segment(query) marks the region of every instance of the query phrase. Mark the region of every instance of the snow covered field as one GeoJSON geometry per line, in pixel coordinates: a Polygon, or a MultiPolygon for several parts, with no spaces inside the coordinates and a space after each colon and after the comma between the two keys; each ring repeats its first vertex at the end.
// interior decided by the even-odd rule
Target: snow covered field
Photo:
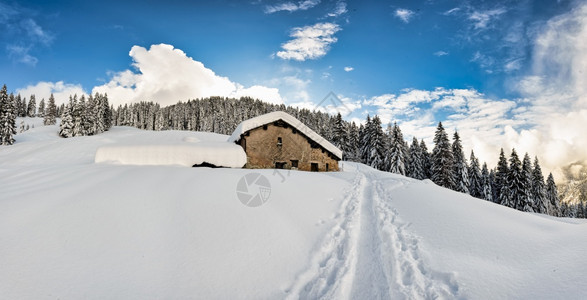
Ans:
{"type": "MultiPolygon", "coordinates": [[[[333,299],[420,298],[525,299],[586,299],[587,291],[583,286],[587,273],[587,223],[583,220],[559,219],[516,211],[438,187],[429,181],[418,181],[374,170],[361,164],[343,163],[343,172],[319,173],[265,170],[192,168],[178,166],[147,166],[95,164],[96,149],[107,146],[174,144],[189,141],[224,142],[229,136],[191,132],[151,132],[118,126],[98,136],[63,139],[57,136],[57,126],[36,126],[32,129],[16,136],[16,145],[0,148],[0,298],[5,299],[130,299],[241,299],[320,298],[333,299]],[[249,173],[258,173],[266,177],[271,185],[266,204],[253,208],[242,204],[236,192],[239,181],[249,173]]],[[[252,194],[258,192],[250,185],[252,194]]]]}

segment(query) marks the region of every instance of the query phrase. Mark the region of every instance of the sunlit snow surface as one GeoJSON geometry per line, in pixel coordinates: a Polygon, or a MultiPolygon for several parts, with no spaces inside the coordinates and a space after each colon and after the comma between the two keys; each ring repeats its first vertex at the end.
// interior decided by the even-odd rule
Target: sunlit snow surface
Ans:
{"type": "MultiPolygon", "coordinates": [[[[379,172],[360,164],[342,163],[343,172],[316,173],[292,171],[192,168],[180,166],[151,166],[94,164],[96,149],[107,146],[150,145],[200,141],[215,142],[226,141],[227,136],[205,133],[171,131],[151,132],[118,126],[99,136],[64,139],[57,137],[58,126],[36,127],[16,137],[16,145],[0,148],[0,299],[186,299],[297,298],[364,299],[383,298],[566,299],[587,297],[584,281],[587,275],[587,222],[519,212],[440,188],[428,181],[418,181],[387,173],[379,172]],[[236,187],[243,177],[254,172],[266,177],[270,185],[267,201],[258,207],[245,206],[239,199],[236,187]]],[[[257,192],[252,186],[244,192],[257,192]]]]}

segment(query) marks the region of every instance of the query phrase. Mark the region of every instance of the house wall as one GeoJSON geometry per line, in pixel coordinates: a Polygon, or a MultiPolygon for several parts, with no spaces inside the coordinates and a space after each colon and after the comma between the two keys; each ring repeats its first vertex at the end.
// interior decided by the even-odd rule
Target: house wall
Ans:
{"type": "Polygon", "coordinates": [[[338,171],[338,160],[321,146],[317,145],[313,148],[309,140],[302,134],[294,128],[283,122],[278,122],[279,126],[272,123],[265,126],[250,130],[246,135],[241,137],[240,143],[243,147],[247,155],[247,161],[246,168],[276,168],[276,163],[281,162],[285,163],[284,169],[288,169],[292,168],[292,160],[298,160],[298,170],[311,171],[311,163],[318,163],[318,171],[326,171],[326,164],[328,164],[328,171],[338,171]],[[282,138],[282,144],[278,147],[278,137],[282,138]]]}

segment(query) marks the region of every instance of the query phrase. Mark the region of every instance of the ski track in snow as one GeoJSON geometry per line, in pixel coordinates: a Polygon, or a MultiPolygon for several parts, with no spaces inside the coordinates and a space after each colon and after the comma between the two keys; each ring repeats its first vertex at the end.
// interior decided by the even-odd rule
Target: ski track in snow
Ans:
{"type": "Polygon", "coordinates": [[[359,221],[360,197],[364,184],[365,177],[358,173],[353,180],[353,184],[347,193],[346,197],[342,203],[340,211],[334,217],[336,225],[330,230],[318,251],[313,254],[310,268],[303,272],[296,280],[291,287],[285,291],[288,295],[287,299],[339,299],[349,292],[344,290],[352,283],[352,278],[354,263],[353,263],[356,244],[357,227],[359,221]]]}
{"type": "Polygon", "coordinates": [[[313,255],[311,266],[300,275],[286,292],[289,299],[459,299],[459,287],[453,274],[434,271],[424,263],[419,249],[418,238],[410,234],[406,229],[409,225],[400,221],[397,211],[391,206],[392,199],[388,192],[410,183],[410,181],[392,178],[381,179],[373,173],[362,172],[357,169],[357,173],[350,188],[347,192],[339,212],[335,217],[336,224],[326,236],[321,246],[313,255]]]}

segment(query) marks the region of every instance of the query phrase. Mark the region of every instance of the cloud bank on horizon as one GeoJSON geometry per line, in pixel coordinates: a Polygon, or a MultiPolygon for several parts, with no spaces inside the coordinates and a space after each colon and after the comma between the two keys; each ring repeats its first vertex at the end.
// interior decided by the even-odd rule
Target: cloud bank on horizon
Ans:
{"type": "Polygon", "coordinates": [[[244,96],[262,99],[270,103],[280,104],[284,102],[277,88],[272,88],[256,85],[246,88],[240,84],[233,82],[229,79],[218,75],[210,69],[205,67],[204,64],[189,57],[181,50],[166,44],[153,45],[148,49],[138,46],[133,46],[128,55],[133,59],[133,65],[137,71],[126,70],[114,74],[109,82],[103,85],[94,87],[91,93],[107,93],[113,100],[113,104],[118,105],[126,102],[151,101],[156,101],[163,105],[170,105],[182,101],[213,96],[233,97],[238,98],[244,96]]]}
{"type": "MultiPolygon", "coordinates": [[[[126,70],[112,73],[109,82],[92,88],[91,93],[107,93],[111,103],[116,107],[121,104],[148,101],[158,102],[163,106],[175,104],[179,101],[215,96],[239,98],[246,96],[263,100],[270,103],[282,104],[283,100],[278,89],[255,85],[246,88],[241,84],[233,82],[229,78],[220,76],[200,62],[189,57],[181,50],[167,44],[152,45],[149,49],[139,46],[133,46],[128,55],[132,58],[134,70],[126,70]]],[[[59,103],[63,103],[67,100],[69,95],[86,93],[80,85],[70,85],[62,83],[41,82],[16,91],[24,95],[36,94],[38,98],[48,97],[50,93],[55,93],[55,97],[59,103]]]]}

